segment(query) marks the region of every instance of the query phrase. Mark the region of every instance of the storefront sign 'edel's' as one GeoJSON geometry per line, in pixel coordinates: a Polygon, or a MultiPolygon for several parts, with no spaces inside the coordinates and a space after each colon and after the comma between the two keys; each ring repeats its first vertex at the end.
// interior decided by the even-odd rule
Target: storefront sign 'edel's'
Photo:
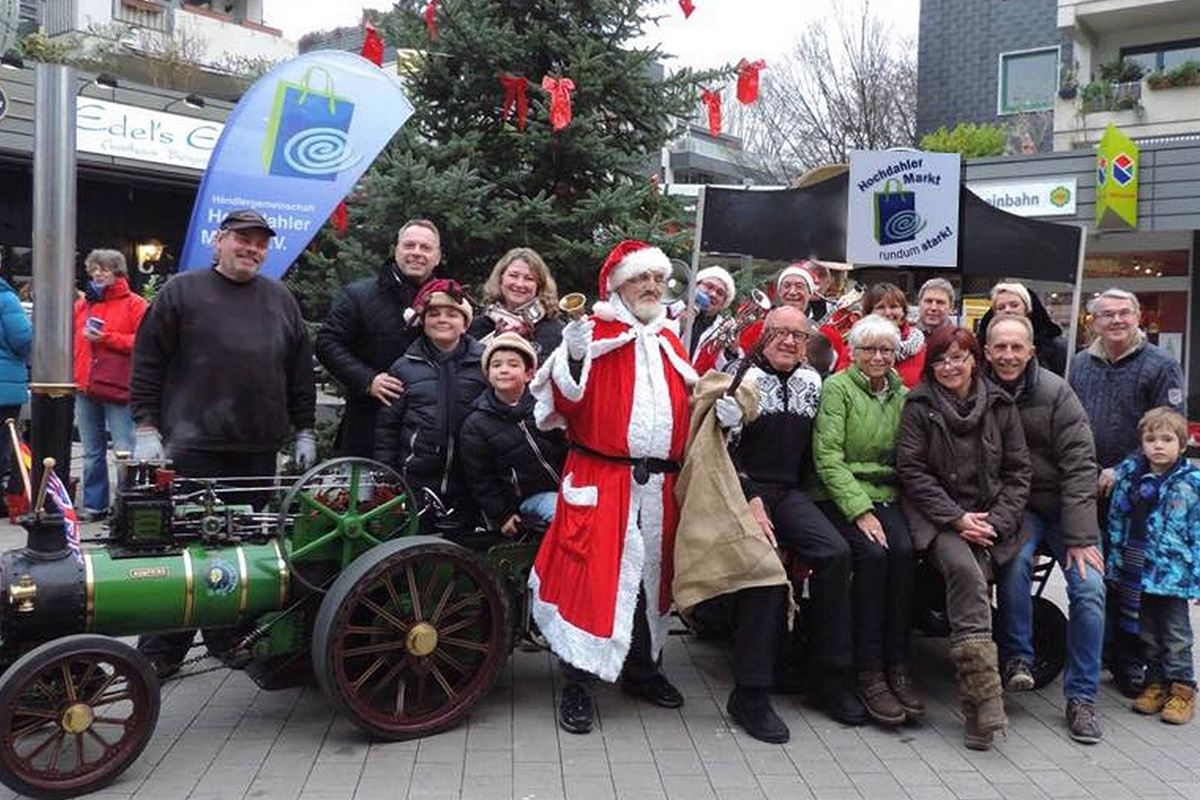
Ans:
{"type": "Polygon", "coordinates": [[[960,156],[956,154],[932,153],[913,151],[853,151],[851,155],[848,192],[846,257],[852,263],[862,265],[957,267],[960,176],[960,156]]]}
{"type": "Polygon", "coordinates": [[[1137,207],[1139,159],[1139,148],[1131,139],[1123,134],[1110,121],[1097,147],[1095,201],[1095,222],[1097,229],[1137,229],[1137,207]]]}
{"type": "Polygon", "coordinates": [[[222,123],[102,100],[80,98],[76,113],[76,147],[78,151],[129,159],[201,169],[205,168],[223,127],[222,123]]]}
{"type": "Polygon", "coordinates": [[[179,261],[182,270],[209,266],[211,241],[221,220],[233,209],[250,207],[262,213],[276,231],[261,272],[278,279],[298,256],[387,143],[411,114],[413,108],[395,81],[366,59],[351,53],[325,50],[312,52],[277,65],[253,84],[229,115],[206,170],[195,201],[184,248],[179,261]]]}

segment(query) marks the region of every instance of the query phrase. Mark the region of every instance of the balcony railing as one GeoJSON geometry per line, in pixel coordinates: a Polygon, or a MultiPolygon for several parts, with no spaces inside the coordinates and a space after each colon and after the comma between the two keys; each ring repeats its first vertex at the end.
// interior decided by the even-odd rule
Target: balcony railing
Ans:
{"type": "Polygon", "coordinates": [[[153,0],[113,0],[112,17],[114,22],[161,33],[169,36],[172,32],[173,26],[173,10],[164,3],[153,0]]]}

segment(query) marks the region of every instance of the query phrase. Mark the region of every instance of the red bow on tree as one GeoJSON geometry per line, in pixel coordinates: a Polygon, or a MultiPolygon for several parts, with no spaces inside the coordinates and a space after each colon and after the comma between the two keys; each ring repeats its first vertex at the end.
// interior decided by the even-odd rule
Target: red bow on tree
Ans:
{"type": "Polygon", "coordinates": [[[573,80],[567,77],[556,79],[549,76],[544,76],[541,86],[550,96],[550,119],[553,130],[558,131],[570,123],[572,116],[570,93],[575,87],[573,80]]]}
{"type": "Polygon", "coordinates": [[[757,60],[752,62],[742,59],[737,66],[738,75],[736,92],[738,100],[745,105],[757,101],[759,86],[759,73],[766,65],[764,60],[757,60]]]}
{"type": "Polygon", "coordinates": [[[515,105],[518,130],[524,130],[526,125],[528,106],[527,89],[528,81],[525,77],[502,73],[497,76],[504,92],[501,108],[501,118],[507,121],[515,105]]]}
{"type": "Polygon", "coordinates": [[[695,7],[691,0],[679,0],[679,4],[684,14],[685,18],[689,18],[692,13],[695,9],[695,7]]]}
{"type": "Polygon", "coordinates": [[[434,40],[437,38],[438,32],[436,21],[436,4],[437,0],[428,0],[423,10],[423,14],[425,25],[429,39],[434,40]]]}
{"type": "Polygon", "coordinates": [[[361,55],[365,58],[378,66],[382,64],[384,45],[382,38],[372,24],[366,22],[365,27],[365,34],[361,49],[361,55]]]}
{"type": "Polygon", "coordinates": [[[347,207],[344,199],[339,202],[330,218],[330,221],[339,236],[345,232],[347,225],[347,207]]]}
{"type": "Polygon", "coordinates": [[[706,88],[701,91],[701,101],[707,106],[708,116],[708,128],[711,135],[715,137],[720,133],[721,127],[721,103],[720,90],[714,90],[706,88]]]}

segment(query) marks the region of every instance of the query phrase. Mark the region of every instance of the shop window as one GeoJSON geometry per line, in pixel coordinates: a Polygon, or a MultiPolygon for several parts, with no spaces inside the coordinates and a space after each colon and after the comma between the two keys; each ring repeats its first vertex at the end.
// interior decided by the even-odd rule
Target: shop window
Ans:
{"type": "Polygon", "coordinates": [[[1059,51],[1057,47],[1000,54],[998,114],[1007,114],[1050,109],[1053,105],[1053,99],[1057,88],[1059,51]]]}

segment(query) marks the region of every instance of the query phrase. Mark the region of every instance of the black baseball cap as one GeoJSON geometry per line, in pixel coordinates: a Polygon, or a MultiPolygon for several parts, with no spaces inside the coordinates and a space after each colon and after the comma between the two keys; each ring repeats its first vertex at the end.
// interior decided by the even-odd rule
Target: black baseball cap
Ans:
{"type": "Polygon", "coordinates": [[[239,209],[230,212],[220,224],[219,229],[224,230],[236,230],[263,229],[272,237],[277,234],[260,213],[253,209],[239,209]]]}

